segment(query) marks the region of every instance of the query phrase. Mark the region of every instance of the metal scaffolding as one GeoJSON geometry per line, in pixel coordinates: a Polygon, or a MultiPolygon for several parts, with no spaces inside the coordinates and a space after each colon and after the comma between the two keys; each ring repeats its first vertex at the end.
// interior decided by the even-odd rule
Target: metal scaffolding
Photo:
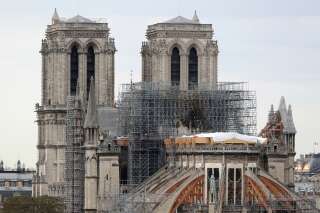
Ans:
{"type": "Polygon", "coordinates": [[[180,90],[178,86],[174,86],[169,82],[140,82],[122,85],[120,95],[118,101],[120,116],[119,130],[125,135],[129,136],[128,161],[128,177],[130,182],[134,184],[139,183],[149,176],[162,166],[164,162],[164,149],[162,143],[164,138],[169,137],[174,137],[178,135],[202,132],[237,132],[243,134],[252,135],[256,135],[256,95],[254,91],[248,90],[247,83],[239,82],[221,82],[214,86],[200,85],[191,90],[180,90]]]}
{"type": "MultiPolygon", "coordinates": [[[[303,198],[298,197],[294,199],[290,198],[285,198],[269,199],[267,202],[268,206],[272,211],[273,212],[282,212],[303,213],[319,213],[320,211],[316,206],[316,202],[314,199],[304,198],[303,198]]],[[[247,208],[247,212],[250,213],[263,213],[267,211],[265,207],[263,207],[260,203],[256,202],[243,205],[247,208]]],[[[231,209],[232,209],[232,206],[227,206],[231,209]]]]}
{"type": "Polygon", "coordinates": [[[65,204],[66,212],[71,213],[77,213],[82,212],[84,195],[84,151],[81,147],[83,142],[83,127],[82,129],[83,121],[82,110],[80,107],[80,102],[77,96],[69,96],[67,99],[66,127],[66,137],[65,160],[65,204]]]}

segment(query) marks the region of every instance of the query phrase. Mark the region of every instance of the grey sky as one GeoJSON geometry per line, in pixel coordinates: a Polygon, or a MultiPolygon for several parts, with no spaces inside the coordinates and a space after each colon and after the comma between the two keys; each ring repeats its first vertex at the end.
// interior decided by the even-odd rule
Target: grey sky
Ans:
{"type": "MultiPolygon", "coordinates": [[[[37,141],[37,130],[35,122],[34,104],[40,101],[40,78],[41,58],[39,52],[41,41],[44,36],[46,25],[50,23],[54,8],[58,9],[59,15],[63,17],[71,17],[77,14],[90,18],[94,17],[107,19],[118,50],[116,54],[116,84],[127,82],[130,78],[130,69],[134,70],[134,81],[140,80],[140,71],[141,61],[139,53],[147,25],[180,15],[191,18],[196,8],[201,22],[213,24],[220,49],[218,75],[219,81],[248,81],[251,89],[257,91],[258,107],[258,131],[262,128],[265,123],[270,104],[278,106],[281,94],[285,96],[287,103],[292,104],[294,119],[298,133],[296,139],[296,150],[298,154],[313,151],[313,142],[320,141],[319,113],[320,105],[320,1],[316,0],[225,0],[218,1],[212,0],[201,1],[171,0],[150,1],[146,0],[126,1],[120,0],[114,1],[108,0],[74,1],[57,0],[53,1],[33,0],[24,1],[10,0],[0,0],[0,62],[1,76],[0,81],[1,101],[0,110],[2,121],[0,125],[1,140],[0,145],[0,159],[4,160],[6,166],[13,166],[19,158],[29,166],[34,167],[37,157],[36,147],[37,141]]],[[[320,151],[320,147],[315,148],[320,151]]]]}

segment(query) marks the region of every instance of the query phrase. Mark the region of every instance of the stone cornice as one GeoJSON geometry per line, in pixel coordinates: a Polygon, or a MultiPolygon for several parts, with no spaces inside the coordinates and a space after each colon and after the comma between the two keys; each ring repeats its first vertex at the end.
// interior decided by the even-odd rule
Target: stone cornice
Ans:
{"type": "Polygon", "coordinates": [[[98,176],[93,176],[95,175],[89,176],[91,175],[86,175],[85,178],[88,179],[98,179],[98,176]]]}
{"type": "Polygon", "coordinates": [[[86,150],[97,150],[97,146],[95,145],[85,144],[85,145],[80,148],[82,148],[86,150]]]}
{"type": "Polygon", "coordinates": [[[147,37],[148,39],[163,38],[177,38],[175,37],[184,38],[188,38],[207,39],[212,39],[212,31],[181,31],[177,30],[173,31],[167,31],[163,30],[161,31],[153,31],[147,32],[147,37]]]}
{"type": "Polygon", "coordinates": [[[108,26],[108,23],[72,23],[63,22],[56,24],[52,25],[48,25],[46,32],[48,34],[56,32],[75,31],[102,31],[109,32],[110,30],[108,26]]]}
{"type": "Polygon", "coordinates": [[[66,107],[65,105],[57,105],[43,106],[39,106],[37,103],[36,107],[35,112],[40,113],[44,113],[51,112],[55,113],[58,112],[62,113],[66,113],[67,108],[66,107]]]}
{"type": "Polygon", "coordinates": [[[51,124],[58,125],[62,125],[66,124],[66,123],[65,119],[59,120],[58,120],[54,118],[53,119],[49,119],[43,120],[39,119],[35,121],[36,123],[37,121],[38,125],[46,125],[51,124]]]}
{"type": "Polygon", "coordinates": [[[289,156],[293,156],[293,158],[296,154],[296,152],[289,152],[288,154],[289,156]]]}
{"type": "Polygon", "coordinates": [[[167,31],[202,31],[213,32],[213,29],[211,24],[182,24],[176,23],[178,24],[166,23],[156,23],[158,24],[150,25],[148,26],[147,33],[149,32],[156,31],[166,30],[167,31]]]}
{"type": "Polygon", "coordinates": [[[67,53],[67,50],[63,47],[54,47],[56,48],[51,48],[43,50],[42,50],[39,52],[43,54],[56,53],[67,53]]]}
{"type": "Polygon", "coordinates": [[[58,145],[49,144],[45,145],[37,145],[37,148],[40,149],[62,149],[66,147],[66,145],[58,145]]]}
{"type": "Polygon", "coordinates": [[[288,157],[288,154],[284,153],[279,154],[281,153],[269,153],[267,154],[268,158],[279,158],[283,159],[288,157]]]}
{"type": "Polygon", "coordinates": [[[80,30],[77,29],[73,30],[69,30],[57,31],[47,32],[47,36],[48,38],[52,38],[57,37],[58,33],[64,38],[106,38],[108,35],[108,30],[80,30]]]}

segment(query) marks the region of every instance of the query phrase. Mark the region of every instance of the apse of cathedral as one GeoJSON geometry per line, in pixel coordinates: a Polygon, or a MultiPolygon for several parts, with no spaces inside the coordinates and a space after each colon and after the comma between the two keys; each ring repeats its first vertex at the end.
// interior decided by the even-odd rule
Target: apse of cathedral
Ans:
{"type": "Polygon", "coordinates": [[[271,106],[266,125],[257,137],[256,130],[256,99],[255,92],[247,89],[243,83],[218,81],[218,43],[215,39],[212,24],[202,24],[196,12],[191,19],[180,16],[166,21],[149,25],[146,32],[146,41],[142,42],[141,54],[142,60],[142,81],[124,84],[116,103],[114,99],[114,80],[115,40],[110,37],[109,24],[80,16],[69,18],[60,17],[55,9],[51,24],[47,27],[40,52],[42,57],[42,94],[41,103],[36,105],[38,132],[38,150],[37,173],[33,180],[33,197],[46,195],[60,197],[64,200],[66,213],[147,212],[276,212],[315,212],[314,203],[300,197],[291,191],[294,186],[295,126],[293,120],[291,105],[287,107],[283,96],[277,111],[271,106]]]}

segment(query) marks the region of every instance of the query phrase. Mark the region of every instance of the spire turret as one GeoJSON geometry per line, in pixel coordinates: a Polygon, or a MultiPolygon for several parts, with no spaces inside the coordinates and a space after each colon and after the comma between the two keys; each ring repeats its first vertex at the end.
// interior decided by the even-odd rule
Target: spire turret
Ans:
{"type": "Polygon", "coordinates": [[[271,122],[274,114],[274,108],[272,103],[270,109],[268,116],[268,121],[271,122]]]}
{"type": "Polygon", "coordinates": [[[280,102],[278,110],[281,112],[279,113],[287,113],[287,109],[285,100],[284,96],[281,96],[280,102]]]}
{"type": "Polygon", "coordinates": [[[289,127],[288,126],[288,114],[285,100],[284,96],[281,96],[280,102],[278,110],[280,114],[281,118],[284,128],[284,132],[287,132],[289,127]]]}
{"type": "Polygon", "coordinates": [[[52,17],[52,24],[55,24],[59,22],[60,21],[60,17],[59,16],[56,8],[55,7],[54,13],[52,17]]]}
{"type": "Polygon", "coordinates": [[[289,104],[288,108],[288,112],[287,114],[288,116],[287,121],[288,119],[288,124],[290,133],[296,133],[296,130],[295,125],[293,120],[292,109],[291,105],[289,104]]]}
{"type": "Polygon", "coordinates": [[[192,20],[192,21],[196,23],[200,23],[199,18],[198,18],[196,10],[195,10],[192,20]]]}
{"type": "Polygon", "coordinates": [[[98,128],[97,113],[96,108],[95,91],[94,81],[93,77],[91,77],[90,84],[89,98],[88,101],[87,112],[84,124],[84,128],[98,128]]]}

